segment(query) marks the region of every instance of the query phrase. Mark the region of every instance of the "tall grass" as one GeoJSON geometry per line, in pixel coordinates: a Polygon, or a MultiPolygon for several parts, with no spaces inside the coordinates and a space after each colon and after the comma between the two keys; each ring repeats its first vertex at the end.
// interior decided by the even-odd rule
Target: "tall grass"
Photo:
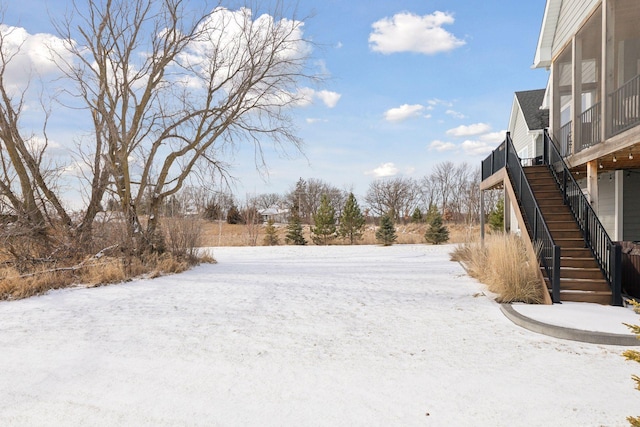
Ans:
{"type": "Polygon", "coordinates": [[[452,260],[462,262],[470,275],[488,286],[489,291],[498,295],[497,300],[505,303],[516,302],[535,303],[544,303],[544,288],[540,281],[538,260],[526,248],[525,244],[518,235],[500,233],[486,236],[484,247],[478,239],[457,245],[451,255],[452,260]]]}

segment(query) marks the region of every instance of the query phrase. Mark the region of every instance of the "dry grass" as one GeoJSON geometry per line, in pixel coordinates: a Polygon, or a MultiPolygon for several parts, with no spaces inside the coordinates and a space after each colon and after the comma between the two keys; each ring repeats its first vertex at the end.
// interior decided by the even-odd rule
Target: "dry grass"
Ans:
{"type": "Polygon", "coordinates": [[[160,254],[146,254],[140,257],[126,256],[118,250],[119,244],[114,244],[123,234],[121,225],[117,222],[99,224],[96,231],[96,238],[90,243],[90,247],[76,248],[67,244],[64,258],[56,259],[51,256],[46,258],[32,250],[23,250],[26,259],[33,259],[28,262],[17,259],[9,253],[0,250],[0,300],[19,299],[41,294],[53,289],[63,288],[79,284],[90,287],[125,281],[135,277],[154,277],[182,272],[199,263],[216,263],[210,254],[197,249],[203,221],[188,218],[183,220],[172,219],[167,221],[165,231],[167,245],[170,251],[160,254]],[[94,251],[97,247],[102,248],[95,255],[82,258],[68,254],[94,251]]]}
{"type": "MultiPolygon", "coordinates": [[[[238,224],[231,225],[224,222],[205,222],[203,225],[201,242],[202,246],[247,246],[250,239],[249,233],[246,226],[238,224]]],[[[399,224],[396,228],[397,239],[396,244],[426,244],[424,236],[428,226],[424,224],[409,224],[405,225],[399,224]]],[[[468,240],[468,236],[479,234],[479,225],[470,226],[461,224],[446,224],[450,232],[450,239],[448,243],[461,243],[468,240]]],[[[378,244],[375,235],[376,226],[367,223],[363,237],[355,244],[374,245],[378,244]]],[[[279,241],[283,245],[287,224],[275,224],[278,234],[279,241]]],[[[303,225],[303,234],[308,243],[313,245],[309,225],[303,225]]],[[[258,246],[264,245],[263,239],[265,235],[264,229],[265,225],[261,225],[257,241],[258,246]]],[[[335,239],[332,244],[348,244],[348,242],[341,239],[335,239]]]]}
{"type": "Polygon", "coordinates": [[[489,290],[498,295],[497,301],[506,303],[513,302],[538,303],[544,302],[544,289],[539,280],[539,265],[537,259],[531,256],[520,237],[513,234],[500,234],[486,236],[484,248],[477,239],[458,245],[452,254],[452,260],[462,262],[471,276],[486,284],[489,290]]]}

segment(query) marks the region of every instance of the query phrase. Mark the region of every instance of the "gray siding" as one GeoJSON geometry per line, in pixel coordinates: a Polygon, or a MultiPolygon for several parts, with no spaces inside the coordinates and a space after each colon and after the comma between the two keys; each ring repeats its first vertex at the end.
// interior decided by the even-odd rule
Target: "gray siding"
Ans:
{"type": "Polygon", "coordinates": [[[552,51],[554,58],[566,43],[570,41],[572,36],[578,31],[580,27],[598,4],[600,4],[601,0],[564,0],[562,4],[555,35],[552,51]]]}
{"type": "Polygon", "coordinates": [[[599,175],[600,179],[598,183],[598,216],[602,224],[610,236],[615,236],[615,178],[614,173],[604,173],[599,175]]]}
{"type": "Polygon", "coordinates": [[[640,171],[635,171],[627,177],[626,174],[624,178],[623,197],[623,213],[624,217],[623,232],[623,240],[628,241],[636,241],[640,240],[640,171]]]}

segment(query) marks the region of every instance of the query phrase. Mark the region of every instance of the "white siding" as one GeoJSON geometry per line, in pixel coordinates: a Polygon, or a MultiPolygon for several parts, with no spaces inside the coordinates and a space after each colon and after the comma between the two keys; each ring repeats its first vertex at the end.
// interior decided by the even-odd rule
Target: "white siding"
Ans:
{"type": "Polygon", "coordinates": [[[623,189],[624,193],[623,200],[623,213],[624,217],[623,222],[623,240],[628,241],[636,241],[640,240],[640,175],[639,171],[634,171],[628,177],[624,176],[624,185],[623,189]]]}
{"type": "Polygon", "coordinates": [[[570,41],[572,36],[578,31],[580,27],[595,9],[596,6],[601,3],[601,0],[563,0],[554,40],[552,52],[554,57],[558,54],[561,49],[570,41]]]}
{"type": "Polygon", "coordinates": [[[614,173],[604,173],[599,175],[598,188],[598,210],[597,214],[600,221],[610,236],[615,236],[615,178],[614,173]]]}
{"type": "Polygon", "coordinates": [[[526,146],[527,150],[527,157],[533,157],[533,151],[531,145],[531,138],[528,134],[528,128],[522,112],[519,107],[517,110],[517,115],[516,113],[514,128],[511,135],[512,140],[517,153],[520,153],[526,146]]]}

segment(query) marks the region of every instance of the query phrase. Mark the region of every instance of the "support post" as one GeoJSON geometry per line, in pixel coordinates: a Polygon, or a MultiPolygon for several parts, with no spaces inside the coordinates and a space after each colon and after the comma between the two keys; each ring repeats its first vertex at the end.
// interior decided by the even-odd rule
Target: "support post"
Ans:
{"type": "Polygon", "coordinates": [[[480,233],[481,245],[484,246],[485,230],[485,209],[484,192],[482,189],[480,192],[480,233]]]}
{"type": "Polygon", "coordinates": [[[553,277],[551,278],[552,294],[552,303],[561,303],[560,296],[560,250],[561,252],[560,246],[554,244],[553,249],[553,277]]]}
{"type": "Polygon", "coordinates": [[[622,273],[622,246],[612,242],[612,246],[610,253],[613,259],[610,267],[612,272],[612,305],[617,306],[623,306],[621,285],[622,273]]]}

